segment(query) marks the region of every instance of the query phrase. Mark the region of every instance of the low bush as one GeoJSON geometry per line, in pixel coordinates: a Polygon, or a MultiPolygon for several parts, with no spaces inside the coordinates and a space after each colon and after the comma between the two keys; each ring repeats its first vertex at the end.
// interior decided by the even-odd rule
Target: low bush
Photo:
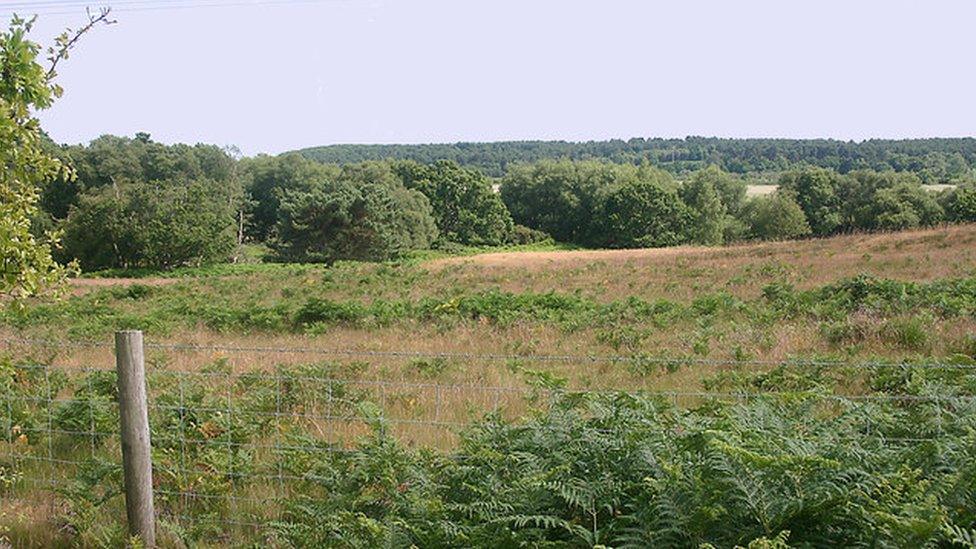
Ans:
{"type": "Polygon", "coordinates": [[[514,225],[508,237],[508,243],[512,245],[524,245],[548,243],[554,243],[553,238],[543,231],[527,227],[523,225],[514,225]]]}

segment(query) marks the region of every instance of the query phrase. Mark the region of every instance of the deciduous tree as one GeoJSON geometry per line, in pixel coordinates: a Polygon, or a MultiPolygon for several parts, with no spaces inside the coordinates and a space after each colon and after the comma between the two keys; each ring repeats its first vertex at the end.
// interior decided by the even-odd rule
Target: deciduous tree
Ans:
{"type": "Polygon", "coordinates": [[[57,235],[50,232],[39,238],[31,232],[32,219],[38,212],[39,186],[50,180],[70,180],[74,175],[44,148],[44,137],[34,113],[50,107],[63,90],[54,83],[56,65],[68,56],[69,51],[82,35],[97,24],[108,21],[108,10],[90,18],[89,23],[74,35],[69,31],[57,38],[56,45],[49,50],[50,67],[45,68],[37,61],[42,47],[28,38],[34,20],[28,21],[15,16],[6,31],[0,32],[0,160],[0,296],[10,296],[18,300],[60,287],[70,270],[54,261],[51,254],[58,241],[57,235]]]}

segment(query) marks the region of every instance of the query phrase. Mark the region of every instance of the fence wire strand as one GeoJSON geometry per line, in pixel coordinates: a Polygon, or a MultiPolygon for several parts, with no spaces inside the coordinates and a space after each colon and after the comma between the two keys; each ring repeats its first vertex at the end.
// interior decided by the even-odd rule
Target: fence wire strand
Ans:
{"type": "MultiPolygon", "coordinates": [[[[146,342],[145,348],[171,351],[252,354],[299,354],[361,358],[428,359],[463,360],[485,362],[506,362],[510,361],[588,363],[641,363],[667,365],[675,363],[708,366],[754,366],[767,367],[784,366],[807,367],[830,367],[860,369],[879,369],[904,367],[915,369],[955,369],[976,370],[976,364],[935,361],[894,362],[875,360],[854,363],[850,361],[836,360],[790,358],[778,360],[744,359],[715,359],[700,357],[669,356],[615,355],[531,354],[507,353],[430,352],[403,350],[379,350],[288,346],[280,347],[146,342]]],[[[35,347],[66,348],[112,348],[111,344],[95,341],[62,341],[49,339],[9,338],[0,338],[7,345],[23,345],[35,347]]]]}
{"type": "MultiPolygon", "coordinates": [[[[282,515],[282,502],[297,490],[315,490],[325,484],[315,460],[345,460],[357,457],[356,443],[372,429],[360,406],[375,401],[382,413],[383,436],[397,437],[409,444],[451,450],[460,432],[481,422],[488,412],[511,422],[534,403],[550,402],[556,394],[578,391],[536,387],[356,378],[338,376],[295,374],[276,369],[241,372],[210,371],[156,367],[147,370],[148,410],[152,430],[155,471],[160,484],[152,492],[167,504],[157,512],[177,521],[211,522],[224,528],[262,529],[282,515]],[[221,511],[201,516],[192,511],[222,504],[221,511]]],[[[113,391],[115,369],[103,363],[82,366],[32,361],[14,366],[25,393],[2,393],[5,435],[0,438],[0,468],[12,464],[26,465],[12,484],[23,489],[64,490],[75,474],[107,460],[119,464],[118,406],[113,391]],[[38,414],[34,424],[19,424],[33,412],[38,414]]],[[[935,419],[931,436],[897,436],[909,432],[876,427],[870,417],[863,425],[863,437],[837,436],[836,443],[902,446],[937,444],[955,428],[953,417],[976,410],[976,396],[966,394],[856,393],[838,394],[824,391],[700,390],[630,390],[598,389],[577,392],[599,396],[636,395],[657,400],[665,407],[684,411],[714,400],[745,406],[760,401],[808,399],[845,410],[876,404],[919,408],[935,419]]],[[[886,362],[849,363],[819,360],[715,360],[696,358],[451,353],[157,343],[147,343],[145,348],[165,351],[231,353],[246,355],[299,354],[330,356],[487,361],[680,363],[721,366],[841,368],[860,369],[976,370],[976,365],[941,362],[896,363],[886,362]]],[[[20,346],[56,349],[113,348],[109,343],[0,338],[12,352],[20,346]]],[[[464,463],[478,458],[445,451],[441,457],[464,463]]],[[[613,429],[590,429],[598,435],[615,436],[613,429]]]]}

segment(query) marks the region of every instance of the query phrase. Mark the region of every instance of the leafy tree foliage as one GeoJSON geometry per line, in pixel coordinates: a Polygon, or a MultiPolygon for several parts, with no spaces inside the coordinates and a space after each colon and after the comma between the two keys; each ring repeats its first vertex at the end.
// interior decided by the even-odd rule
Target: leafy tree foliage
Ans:
{"type": "Polygon", "coordinates": [[[634,246],[639,242],[676,242],[684,238],[681,234],[685,221],[685,209],[676,192],[677,186],[668,174],[646,165],[638,167],[597,162],[573,162],[565,161],[547,161],[517,167],[501,181],[501,195],[516,222],[552,235],[556,240],[590,246],[634,246]],[[628,204],[627,200],[638,200],[640,204],[628,204]],[[628,219],[636,214],[639,218],[628,219]]]}
{"type": "Polygon", "coordinates": [[[860,230],[894,230],[933,225],[943,221],[944,213],[934,194],[923,187],[919,178],[911,173],[881,172],[860,169],[845,176],[819,167],[784,173],[780,180],[780,190],[792,194],[801,207],[814,235],[825,236],[843,231],[860,230]]]}
{"type": "Polygon", "coordinates": [[[337,177],[339,173],[338,167],[313,161],[296,154],[288,154],[274,157],[263,155],[242,160],[240,167],[241,176],[248,200],[248,222],[246,230],[248,238],[263,242],[273,237],[275,225],[278,221],[281,195],[289,191],[306,190],[315,185],[337,177]]]}
{"type": "Polygon", "coordinates": [[[721,169],[716,165],[712,164],[691,174],[690,180],[701,184],[708,183],[716,190],[726,211],[731,215],[737,215],[746,200],[747,184],[745,180],[721,169]]]}
{"type": "MultiPolygon", "coordinates": [[[[690,218],[687,231],[688,240],[696,244],[709,245],[717,245],[722,244],[729,221],[726,207],[712,180],[721,178],[714,169],[708,169],[695,174],[690,181],[681,187],[681,195],[690,212],[690,218]]],[[[740,207],[737,201],[736,210],[740,207]]],[[[731,200],[737,200],[734,196],[731,200]]]]}
{"type": "Polygon", "coordinates": [[[51,253],[57,242],[56,235],[50,232],[38,238],[31,231],[32,220],[38,212],[38,186],[46,181],[70,181],[72,177],[59,161],[45,151],[44,138],[33,112],[50,107],[62,90],[51,82],[53,75],[36,62],[41,46],[27,38],[33,23],[15,17],[8,30],[0,32],[0,176],[0,296],[10,296],[18,300],[60,286],[68,273],[66,268],[54,262],[51,253]]]}
{"type": "Polygon", "coordinates": [[[921,183],[918,177],[910,173],[901,173],[890,171],[879,172],[870,170],[860,170],[850,173],[839,190],[839,194],[841,202],[841,214],[843,218],[841,229],[846,231],[857,230],[872,230],[878,227],[874,218],[877,214],[876,202],[876,194],[880,191],[902,185],[920,188],[921,183]]]}
{"type": "MultiPolygon", "coordinates": [[[[659,247],[676,245],[685,241],[691,216],[675,189],[653,180],[640,179],[616,186],[606,194],[602,202],[603,214],[606,224],[606,230],[603,236],[607,239],[605,245],[609,247],[659,247]]],[[[713,198],[717,201],[717,194],[713,198]]]]}
{"type": "Polygon", "coordinates": [[[601,170],[610,171],[613,167],[589,163],[575,163],[567,161],[543,161],[538,163],[516,166],[502,181],[500,189],[502,199],[510,211],[515,222],[551,234],[557,241],[578,242],[585,240],[591,231],[590,224],[596,212],[595,191],[589,177],[601,170]]]}
{"type": "Polygon", "coordinates": [[[337,178],[313,184],[306,190],[285,191],[281,197],[276,240],[271,244],[281,259],[291,261],[330,262],[341,259],[382,260],[396,257],[410,250],[428,248],[438,234],[428,199],[419,191],[406,189],[387,163],[363,163],[345,166],[337,178]]]}
{"type": "Polygon", "coordinates": [[[42,190],[40,202],[45,214],[34,218],[34,233],[45,227],[57,227],[65,230],[64,249],[55,254],[62,259],[78,259],[85,269],[117,267],[144,267],[165,268],[227,260],[237,240],[243,199],[238,178],[236,160],[225,151],[212,145],[166,145],[154,142],[147,133],[139,133],[134,138],[103,136],[86,145],[62,147],[56,154],[72,166],[77,178],[48,178],[42,190]]]}
{"type": "Polygon", "coordinates": [[[802,209],[789,192],[779,191],[767,197],[758,197],[747,202],[743,209],[743,218],[749,229],[749,235],[753,238],[764,240],[778,240],[799,238],[811,234],[811,229],[802,209]]]}
{"type": "Polygon", "coordinates": [[[60,255],[78,260],[85,269],[146,267],[169,268],[185,265],[195,265],[226,260],[236,245],[236,215],[240,198],[237,190],[211,180],[184,181],[180,180],[118,185],[84,193],[72,207],[64,226],[64,249],[60,255]]]}
{"type": "Polygon", "coordinates": [[[919,186],[904,183],[895,186],[881,189],[875,193],[872,202],[866,207],[870,212],[867,228],[882,230],[899,230],[934,225],[943,219],[944,213],[942,208],[932,194],[919,186]]]}
{"type": "Polygon", "coordinates": [[[969,184],[957,188],[946,193],[942,198],[942,202],[946,215],[946,219],[953,222],[976,222],[976,185],[969,184]]]}
{"type": "Polygon", "coordinates": [[[842,208],[840,190],[843,185],[843,179],[835,172],[821,168],[811,168],[786,173],[781,176],[779,182],[779,189],[791,194],[802,209],[810,226],[812,233],[817,236],[825,236],[831,234],[841,227],[843,223],[842,208]]]}
{"type": "Polygon", "coordinates": [[[648,162],[678,175],[714,164],[727,172],[742,174],[783,171],[809,166],[827,168],[843,174],[856,170],[911,172],[919,176],[926,183],[971,181],[976,163],[976,138],[845,141],[826,139],[728,139],[691,136],[684,139],[640,138],[591,142],[538,141],[417,145],[337,145],[301,150],[301,154],[323,162],[340,164],[370,160],[403,159],[428,164],[440,160],[450,160],[467,167],[476,167],[493,177],[505,176],[515,165],[556,159],[599,160],[637,165],[648,162]]]}
{"type": "Polygon", "coordinates": [[[77,172],[77,177],[70,181],[53,180],[43,189],[41,206],[55,219],[62,219],[66,217],[71,206],[77,203],[80,194],[114,185],[144,182],[206,179],[233,185],[236,179],[234,159],[218,146],[200,144],[192,146],[183,144],[165,145],[152,141],[148,133],[140,133],[134,138],[110,136],[106,135],[93,140],[90,144],[64,147],[60,155],[77,172]]]}
{"type": "Polygon", "coordinates": [[[394,165],[394,170],[401,178],[407,188],[417,190],[424,194],[431,203],[434,217],[442,239],[449,242],[471,245],[499,245],[508,241],[513,230],[512,217],[490,182],[480,171],[461,167],[452,161],[439,161],[431,165],[422,165],[415,162],[401,162],[394,165]]]}

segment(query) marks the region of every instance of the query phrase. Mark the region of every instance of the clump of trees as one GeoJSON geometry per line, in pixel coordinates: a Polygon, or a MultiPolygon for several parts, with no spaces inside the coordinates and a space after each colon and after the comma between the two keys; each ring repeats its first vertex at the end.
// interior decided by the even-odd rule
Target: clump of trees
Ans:
{"type": "Polygon", "coordinates": [[[946,219],[951,222],[959,223],[964,222],[972,222],[976,221],[976,184],[969,184],[949,191],[942,196],[941,204],[946,214],[946,219]]]}
{"type": "Polygon", "coordinates": [[[761,240],[782,240],[800,238],[811,234],[811,228],[801,207],[789,192],[776,192],[766,197],[758,197],[746,203],[742,211],[742,223],[747,228],[746,237],[761,240]]]}
{"type": "Polygon", "coordinates": [[[335,145],[305,149],[298,153],[321,162],[341,164],[384,159],[411,160],[427,164],[442,159],[452,160],[463,166],[476,168],[493,177],[502,177],[515,165],[557,159],[593,160],[636,165],[648,163],[680,176],[712,165],[738,175],[779,172],[813,166],[829,169],[844,174],[859,170],[892,171],[914,174],[926,183],[959,183],[973,180],[976,175],[976,138],[945,138],[890,140],[874,139],[858,142],[829,139],[743,139],[690,136],[682,139],[639,138],[581,142],[551,141],[535,141],[439,144],[335,145]]]}
{"type": "Polygon", "coordinates": [[[127,183],[81,194],[63,223],[64,235],[62,256],[76,258],[84,269],[147,267],[166,268],[223,261],[230,257],[237,243],[237,228],[235,222],[240,203],[239,190],[213,180],[169,180],[127,183]]]}
{"type": "Polygon", "coordinates": [[[41,204],[45,212],[57,219],[64,219],[83,194],[107,187],[141,182],[209,179],[214,181],[231,183],[235,179],[236,163],[233,157],[217,146],[200,144],[192,146],[183,144],[167,145],[155,142],[148,133],[139,133],[133,138],[106,135],[96,139],[87,145],[64,146],[57,155],[65,162],[72,166],[78,176],[70,180],[54,179],[43,186],[41,204]]]}
{"type": "Polygon", "coordinates": [[[684,242],[692,213],[678,194],[679,186],[669,174],[648,165],[636,166],[590,161],[575,162],[563,160],[516,166],[502,181],[500,189],[501,197],[517,223],[551,234],[555,240],[593,247],[618,247],[663,246],[684,242]]]}
{"type": "MultiPolygon", "coordinates": [[[[676,245],[686,241],[689,235],[688,229],[691,221],[691,211],[682,201],[673,185],[670,185],[663,173],[645,171],[636,179],[608,188],[600,201],[600,208],[603,230],[592,235],[593,241],[612,248],[631,247],[659,247],[676,245]]],[[[600,228],[599,220],[595,227],[600,228]]]]}
{"type": "Polygon", "coordinates": [[[547,239],[548,235],[537,230],[515,225],[509,212],[488,178],[477,170],[464,168],[451,161],[441,161],[428,165],[411,162],[370,161],[337,167],[319,164],[296,154],[278,157],[260,157],[243,161],[241,172],[248,198],[248,238],[269,244],[277,260],[328,262],[342,259],[379,260],[391,259],[413,250],[454,245],[494,246],[512,243],[529,243],[547,239]]]}
{"type": "Polygon", "coordinates": [[[272,240],[276,234],[281,198],[284,193],[309,190],[310,186],[338,177],[340,170],[338,166],[320,163],[296,154],[288,154],[279,156],[262,155],[242,160],[239,167],[243,185],[246,190],[248,199],[246,232],[249,239],[258,242],[264,242],[272,240]]]}
{"type": "Polygon", "coordinates": [[[976,222],[976,187],[968,183],[938,194],[927,189],[918,175],[909,172],[858,170],[843,173],[814,165],[783,172],[778,178],[778,190],[769,196],[746,197],[748,179],[711,165],[679,178],[651,164],[620,164],[591,160],[548,160],[511,166],[506,176],[494,181],[477,170],[444,160],[428,164],[398,160],[369,161],[339,166],[322,164],[298,154],[238,159],[214,146],[162,145],[141,133],[134,138],[102,137],[85,146],[54,148],[58,155],[76,168],[77,178],[49,178],[39,194],[42,213],[33,216],[33,231],[64,230],[64,248],[55,255],[63,260],[77,259],[86,270],[113,267],[171,267],[226,261],[243,242],[260,243],[278,261],[329,262],[340,260],[388,260],[418,249],[461,245],[492,246],[538,242],[549,238],[586,247],[615,248],[721,244],[749,239],[787,239],[861,231],[899,230],[951,222],[976,222]]]}
{"type": "Polygon", "coordinates": [[[433,164],[425,165],[410,161],[394,163],[393,169],[407,188],[419,191],[430,201],[435,221],[443,241],[467,245],[500,245],[510,241],[514,227],[511,215],[492,186],[491,181],[478,170],[464,168],[453,162],[441,160],[433,164]]]}
{"type": "Polygon", "coordinates": [[[240,224],[244,198],[235,159],[224,150],[210,145],[166,145],[154,142],[148,134],[139,134],[134,138],[103,136],[84,146],[67,146],[57,152],[64,161],[74,167],[76,178],[52,178],[42,186],[40,203],[44,212],[34,220],[35,228],[55,227],[64,232],[63,246],[54,254],[62,261],[77,260],[86,271],[108,268],[169,268],[225,261],[231,258],[240,238],[240,224]]]}
{"type": "Polygon", "coordinates": [[[724,241],[732,221],[729,211],[739,212],[745,192],[745,183],[713,168],[697,173],[688,183],[681,185],[668,173],[646,164],[639,166],[611,164],[593,161],[574,162],[566,160],[542,162],[516,167],[501,182],[501,196],[517,223],[549,233],[557,240],[593,247],[632,247],[667,246],[686,243],[719,244],[724,241]]]}
{"type": "Polygon", "coordinates": [[[916,174],[860,170],[845,174],[815,166],[785,172],[778,178],[778,190],[770,196],[746,198],[746,181],[711,166],[691,174],[683,183],[676,182],[670,174],[650,166],[613,165],[599,162],[546,161],[514,168],[502,181],[501,194],[517,222],[550,233],[558,240],[595,247],[666,246],[680,244],[714,245],[745,239],[785,239],[809,236],[825,236],[854,231],[902,230],[951,222],[976,222],[973,185],[963,185],[941,194],[926,189],[916,174]]]}
{"type": "Polygon", "coordinates": [[[407,251],[428,248],[437,237],[438,232],[430,202],[421,192],[407,188],[394,174],[389,164],[371,162],[344,167],[337,177],[310,182],[305,188],[284,190],[279,197],[277,236],[270,243],[280,259],[288,261],[331,262],[341,259],[383,260],[399,256],[407,251]]]}

